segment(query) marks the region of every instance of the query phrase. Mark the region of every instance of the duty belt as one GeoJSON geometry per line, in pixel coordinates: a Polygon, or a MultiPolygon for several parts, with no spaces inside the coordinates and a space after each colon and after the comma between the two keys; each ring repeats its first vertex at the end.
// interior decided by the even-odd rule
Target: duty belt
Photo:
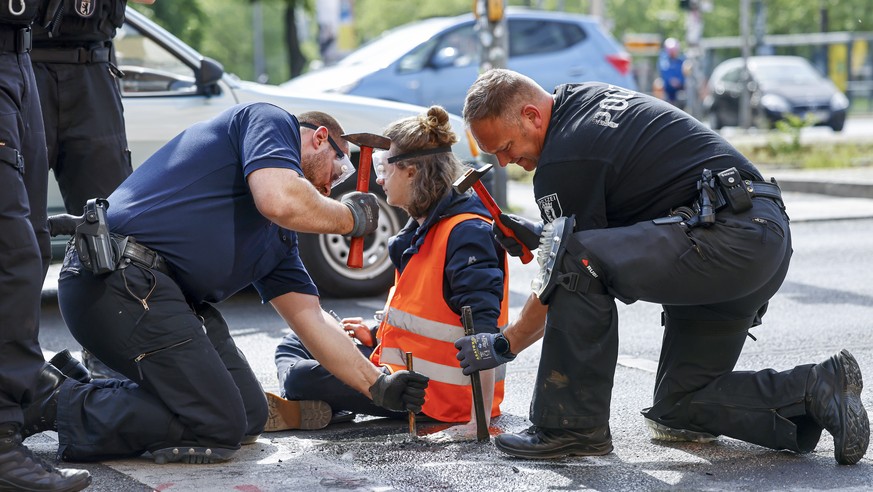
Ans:
{"type": "Polygon", "coordinates": [[[121,236],[113,234],[112,236],[121,251],[121,259],[118,269],[125,268],[129,263],[133,263],[141,267],[157,270],[166,275],[171,275],[170,269],[163,257],[153,250],[144,245],[137,243],[133,237],[129,236],[121,236]]]}
{"type": "Polygon", "coordinates": [[[653,219],[654,224],[666,224],[682,222],[687,222],[692,227],[702,226],[707,228],[716,222],[715,213],[729,206],[734,213],[742,213],[752,208],[752,198],[767,198],[773,200],[784,210],[784,206],[780,189],[774,180],[767,182],[743,178],[740,171],[735,168],[729,168],[716,174],[705,168],[698,183],[699,197],[689,206],[681,206],[672,210],[669,216],[653,219]]]}
{"type": "Polygon", "coordinates": [[[31,51],[32,43],[31,28],[27,27],[16,29],[0,28],[0,52],[25,53],[31,51]]]}
{"type": "Polygon", "coordinates": [[[110,61],[110,48],[106,47],[90,48],[78,47],[76,48],[36,48],[31,51],[31,58],[32,62],[45,63],[59,63],[78,64],[108,62],[110,61]]]}
{"type": "MultiPolygon", "coordinates": [[[[759,181],[743,180],[742,183],[751,198],[761,197],[773,199],[781,204],[782,200],[781,190],[777,184],[763,181],[759,181]]],[[[712,204],[717,212],[729,204],[724,194],[726,191],[722,186],[722,193],[717,195],[718,200],[712,204]]]]}

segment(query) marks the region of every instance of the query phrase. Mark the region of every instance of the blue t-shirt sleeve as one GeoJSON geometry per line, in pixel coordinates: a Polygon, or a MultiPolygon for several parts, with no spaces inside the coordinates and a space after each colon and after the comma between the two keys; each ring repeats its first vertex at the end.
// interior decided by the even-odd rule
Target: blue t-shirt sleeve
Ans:
{"type": "Polygon", "coordinates": [[[279,296],[292,292],[319,296],[318,290],[304,266],[299,254],[299,250],[295,238],[295,243],[289,255],[266,276],[252,283],[258,292],[263,302],[266,303],[279,296]]]}
{"type": "Polygon", "coordinates": [[[259,103],[246,106],[239,112],[231,128],[231,134],[236,136],[243,173],[246,177],[255,170],[266,168],[285,168],[293,170],[302,176],[300,149],[301,145],[298,121],[295,117],[279,107],[266,103],[259,103]]]}

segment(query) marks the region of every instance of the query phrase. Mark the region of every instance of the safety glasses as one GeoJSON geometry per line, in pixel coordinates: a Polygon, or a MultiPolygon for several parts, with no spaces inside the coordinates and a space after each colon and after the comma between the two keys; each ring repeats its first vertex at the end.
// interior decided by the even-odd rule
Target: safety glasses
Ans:
{"type": "Polygon", "coordinates": [[[393,171],[395,167],[393,164],[389,164],[388,157],[388,151],[384,150],[380,151],[377,151],[372,154],[372,160],[373,168],[376,174],[377,179],[385,180],[393,171]],[[388,170],[390,166],[391,171],[388,170]]]}

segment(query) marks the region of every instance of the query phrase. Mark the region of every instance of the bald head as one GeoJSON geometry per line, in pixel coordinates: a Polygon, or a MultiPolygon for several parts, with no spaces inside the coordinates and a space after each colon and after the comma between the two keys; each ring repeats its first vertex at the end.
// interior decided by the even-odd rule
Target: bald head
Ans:
{"type": "Polygon", "coordinates": [[[502,118],[512,115],[518,115],[522,107],[529,104],[540,106],[544,104],[551,106],[552,99],[550,94],[543,89],[534,81],[525,75],[507,69],[491,69],[480,75],[468,91],[463,110],[463,116],[468,125],[474,122],[494,118],[502,118]]]}

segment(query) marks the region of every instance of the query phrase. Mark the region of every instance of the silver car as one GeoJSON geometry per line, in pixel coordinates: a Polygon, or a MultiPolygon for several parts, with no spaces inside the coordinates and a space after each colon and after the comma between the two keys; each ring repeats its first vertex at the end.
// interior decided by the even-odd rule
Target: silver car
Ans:
{"type": "MultiPolygon", "coordinates": [[[[359,97],[331,94],[299,96],[275,86],[246,82],[226,73],[218,62],[203,56],[174,36],[133,9],[127,9],[126,23],[116,37],[118,64],[125,74],[122,85],[127,135],[134,168],[188,126],[212,117],[235,104],[256,101],[270,102],[294,114],[316,109],[331,114],[351,133],[363,132],[380,133],[394,120],[423,112],[423,107],[359,97]]],[[[380,220],[378,230],[365,241],[363,269],[349,269],[346,265],[350,241],[339,235],[299,234],[302,259],[322,294],[337,297],[369,296],[384,293],[393,282],[394,271],[387,252],[387,240],[404,225],[407,218],[402,211],[388,205],[373,175],[369,190],[380,195],[380,220]]],[[[452,115],[452,125],[461,140],[453,149],[462,161],[475,164],[478,150],[466,133],[463,120],[452,115]]],[[[52,176],[49,185],[49,214],[63,213],[63,201],[52,176]]],[[[356,180],[351,179],[331,192],[337,197],[354,188],[356,180]]],[[[65,238],[57,238],[53,244],[53,257],[62,258],[65,238]]],[[[353,147],[352,160],[357,163],[358,151],[353,147]]]]}

